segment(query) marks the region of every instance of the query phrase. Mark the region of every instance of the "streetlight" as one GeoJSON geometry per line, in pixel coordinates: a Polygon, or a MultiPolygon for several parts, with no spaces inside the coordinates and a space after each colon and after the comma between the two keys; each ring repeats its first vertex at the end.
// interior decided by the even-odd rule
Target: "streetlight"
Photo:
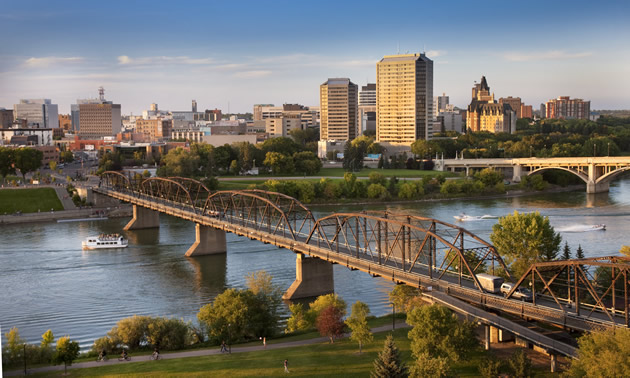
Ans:
{"type": "Polygon", "coordinates": [[[607,145],[608,147],[608,151],[607,155],[609,158],[610,154],[610,144],[608,141],[607,145]]]}
{"type": "Polygon", "coordinates": [[[596,157],[596,144],[594,143],[593,145],[594,157],[596,157]]]}
{"type": "Polygon", "coordinates": [[[231,355],[231,324],[228,324],[228,351],[231,355]]]}
{"type": "Polygon", "coordinates": [[[391,302],[392,308],[392,331],[396,330],[395,329],[395,303],[391,302]]]}

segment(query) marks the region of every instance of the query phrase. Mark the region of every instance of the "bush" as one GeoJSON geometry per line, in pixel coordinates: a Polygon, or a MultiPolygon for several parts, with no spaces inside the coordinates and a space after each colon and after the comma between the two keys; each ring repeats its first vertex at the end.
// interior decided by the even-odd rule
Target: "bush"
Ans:
{"type": "MultiPolygon", "coordinates": [[[[132,349],[137,349],[140,345],[142,343],[146,342],[148,327],[151,318],[147,316],[140,316],[134,315],[133,317],[125,318],[119,321],[115,327],[110,332],[116,334],[121,343],[132,349]]],[[[111,338],[115,339],[117,338],[113,337],[111,338]]]]}
{"type": "Polygon", "coordinates": [[[175,350],[184,348],[189,342],[190,331],[188,325],[182,320],[170,318],[154,318],[150,320],[147,329],[147,340],[149,344],[160,349],[169,350],[175,350]]]}
{"type": "Polygon", "coordinates": [[[478,366],[479,374],[484,378],[495,378],[499,376],[501,368],[501,361],[494,358],[485,358],[480,361],[478,366]]]}
{"type": "Polygon", "coordinates": [[[389,197],[389,193],[387,189],[383,185],[379,184],[370,184],[367,189],[368,198],[376,199],[374,198],[383,199],[384,199],[389,197]]]}
{"type": "Polygon", "coordinates": [[[523,188],[535,190],[539,191],[544,190],[547,186],[547,182],[545,182],[542,176],[537,174],[535,175],[522,177],[521,181],[521,185],[523,188]]]}
{"type": "Polygon", "coordinates": [[[445,194],[456,194],[460,192],[460,187],[458,183],[454,180],[448,180],[441,185],[440,189],[440,193],[445,194]]]}
{"type": "Polygon", "coordinates": [[[518,350],[512,355],[508,361],[509,365],[514,377],[521,378],[527,377],[531,376],[532,368],[532,364],[530,359],[526,355],[523,350],[518,350]]]}
{"type": "Polygon", "coordinates": [[[412,199],[417,197],[417,187],[415,184],[411,183],[402,183],[398,191],[398,197],[402,199],[412,199]]]}
{"type": "Polygon", "coordinates": [[[104,351],[110,354],[115,351],[119,350],[118,340],[115,340],[108,336],[105,336],[95,340],[93,345],[91,351],[98,354],[102,351],[104,351]]]}
{"type": "Polygon", "coordinates": [[[492,187],[498,183],[503,181],[503,175],[499,172],[491,168],[486,168],[474,174],[475,179],[480,181],[487,187],[492,187]]]}
{"type": "Polygon", "coordinates": [[[291,317],[287,321],[287,327],[284,333],[287,333],[304,330],[308,330],[311,325],[307,319],[303,304],[299,303],[294,304],[290,304],[289,309],[291,313],[291,317]]]}
{"type": "Polygon", "coordinates": [[[372,184],[380,184],[384,186],[386,184],[386,180],[385,176],[380,173],[376,172],[370,172],[369,177],[369,182],[372,184]]]}

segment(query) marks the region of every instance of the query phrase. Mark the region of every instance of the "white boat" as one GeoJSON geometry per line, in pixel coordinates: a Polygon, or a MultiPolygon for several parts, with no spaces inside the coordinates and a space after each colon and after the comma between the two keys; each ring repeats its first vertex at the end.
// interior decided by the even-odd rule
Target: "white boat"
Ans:
{"type": "Polygon", "coordinates": [[[83,249],[95,249],[118,248],[124,248],[128,246],[128,241],[119,234],[102,234],[95,237],[88,237],[82,244],[83,249]]]}
{"type": "Polygon", "coordinates": [[[605,232],[606,228],[606,225],[604,224],[597,224],[599,225],[594,225],[592,226],[592,230],[596,230],[596,231],[600,230],[604,230],[605,232]]]}
{"type": "Polygon", "coordinates": [[[467,215],[463,214],[459,215],[454,216],[454,218],[458,221],[464,222],[469,221],[477,221],[489,219],[497,219],[498,217],[492,215],[474,216],[467,215]]]}

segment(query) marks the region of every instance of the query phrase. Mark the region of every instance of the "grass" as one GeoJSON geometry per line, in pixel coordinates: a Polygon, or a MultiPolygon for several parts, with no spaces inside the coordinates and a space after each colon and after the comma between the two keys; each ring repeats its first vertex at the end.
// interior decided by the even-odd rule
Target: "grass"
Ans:
{"type": "MultiPolygon", "coordinates": [[[[152,376],[169,377],[203,377],[207,376],[228,377],[276,376],[283,375],[283,361],[288,358],[291,375],[306,377],[363,377],[368,376],[373,367],[373,362],[383,347],[384,338],[391,332],[382,332],[374,335],[374,342],[364,345],[363,354],[358,354],[358,345],[348,339],[336,340],[334,344],[324,342],[310,345],[273,350],[271,349],[252,352],[227,354],[164,360],[103,365],[96,368],[74,369],[68,370],[68,376],[102,376],[111,377],[115,376],[138,377],[152,376]]],[[[465,361],[460,361],[452,365],[455,375],[463,377],[473,377],[480,376],[477,367],[482,359],[489,355],[480,349],[472,353],[465,361]]],[[[410,349],[410,342],[407,336],[409,329],[397,329],[394,333],[395,341],[403,360],[409,366],[413,361],[410,349]]],[[[546,375],[546,370],[534,370],[534,376],[546,375]]],[[[31,376],[51,376],[47,373],[35,374],[31,376]]]]}
{"type": "MultiPolygon", "coordinates": [[[[445,172],[418,170],[396,169],[363,168],[361,171],[353,173],[358,177],[368,177],[371,172],[377,172],[386,177],[395,176],[399,178],[407,178],[431,176],[435,176],[441,174],[448,176],[453,176],[455,175],[449,172],[445,172]]],[[[317,175],[329,177],[343,177],[345,170],[342,168],[322,168],[317,175]]]]}
{"type": "Polygon", "coordinates": [[[50,211],[50,209],[57,211],[64,210],[63,206],[54,189],[50,188],[36,188],[32,189],[4,189],[0,190],[0,214],[11,214],[20,211],[23,213],[31,213],[40,211],[50,211]]]}

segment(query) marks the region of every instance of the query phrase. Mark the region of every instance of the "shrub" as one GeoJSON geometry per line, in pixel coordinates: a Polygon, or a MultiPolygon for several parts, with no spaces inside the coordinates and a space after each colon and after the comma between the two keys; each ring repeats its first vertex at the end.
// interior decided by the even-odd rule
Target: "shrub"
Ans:
{"type": "Polygon", "coordinates": [[[385,187],[383,185],[379,184],[370,184],[367,189],[367,194],[369,198],[375,198],[384,199],[389,197],[389,193],[385,187]]]}
{"type": "Polygon", "coordinates": [[[484,378],[495,378],[499,376],[501,367],[501,361],[494,358],[484,358],[479,362],[478,368],[480,375],[484,378]]]}
{"type": "Polygon", "coordinates": [[[110,332],[115,331],[121,343],[132,349],[139,348],[140,344],[147,341],[146,338],[148,329],[148,325],[151,319],[149,316],[140,316],[134,315],[133,317],[125,318],[119,321],[115,327],[110,332]]]}
{"type": "Polygon", "coordinates": [[[99,353],[102,351],[106,351],[109,354],[119,349],[119,345],[115,340],[108,336],[105,336],[95,340],[91,350],[92,352],[99,353]]]}
{"type": "Polygon", "coordinates": [[[454,180],[448,180],[441,185],[440,189],[440,193],[445,194],[456,194],[460,192],[460,187],[458,183],[454,180]]]}
{"type": "Polygon", "coordinates": [[[170,318],[154,318],[150,320],[147,329],[147,339],[148,343],[161,349],[170,350],[174,350],[181,349],[189,343],[189,326],[182,320],[170,318]]]}
{"type": "Polygon", "coordinates": [[[492,168],[486,168],[474,174],[475,179],[483,182],[484,186],[488,187],[492,187],[498,183],[503,181],[503,177],[501,173],[497,171],[492,168]]]}
{"type": "Polygon", "coordinates": [[[294,304],[290,304],[289,309],[291,313],[291,317],[287,321],[287,327],[284,333],[287,333],[309,329],[311,325],[307,319],[303,304],[299,303],[294,304]]]}
{"type": "Polygon", "coordinates": [[[415,184],[411,183],[402,183],[398,191],[398,197],[404,199],[412,199],[417,197],[417,187],[415,184]]]}
{"type": "Polygon", "coordinates": [[[514,377],[521,378],[527,377],[531,376],[532,366],[531,360],[527,357],[523,350],[518,350],[512,355],[508,361],[509,366],[512,371],[514,377]]]}
{"type": "Polygon", "coordinates": [[[376,172],[370,172],[369,177],[369,182],[372,184],[380,184],[384,186],[386,184],[386,180],[385,176],[380,173],[376,172]]]}

